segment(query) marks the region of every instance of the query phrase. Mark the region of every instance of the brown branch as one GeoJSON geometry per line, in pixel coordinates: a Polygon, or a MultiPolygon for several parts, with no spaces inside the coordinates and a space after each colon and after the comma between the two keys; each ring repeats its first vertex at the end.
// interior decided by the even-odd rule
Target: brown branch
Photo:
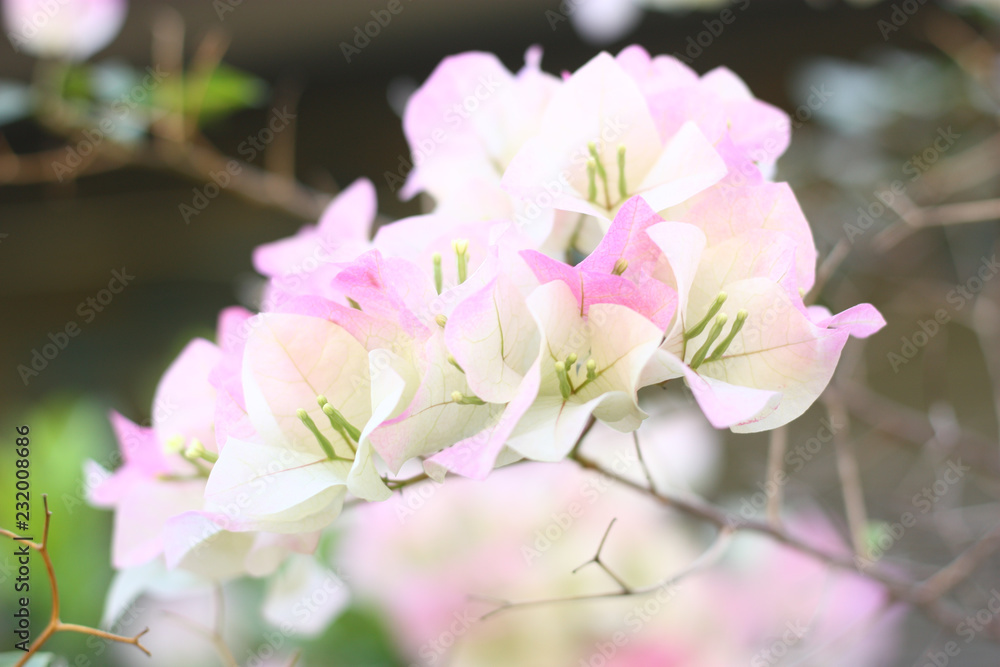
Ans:
{"type": "Polygon", "coordinates": [[[940,201],[954,194],[971,189],[994,178],[1000,170],[1000,133],[996,133],[954,156],[942,158],[938,167],[925,173],[917,184],[919,199],[940,201]]]}
{"type": "Polygon", "coordinates": [[[905,219],[909,224],[919,227],[959,224],[988,221],[1000,218],[1000,199],[989,199],[926,207],[922,207],[910,212],[905,219]]]}
{"type": "Polygon", "coordinates": [[[86,626],[61,622],[60,617],[60,600],[54,568],[48,549],[48,541],[51,513],[48,507],[47,494],[42,495],[45,511],[43,537],[41,543],[24,540],[10,531],[0,528],[0,534],[11,538],[36,551],[41,555],[49,578],[52,600],[52,610],[49,623],[30,648],[15,665],[15,667],[24,667],[52,635],[62,631],[86,634],[112,641],[136,646],[148,656],[152,655],[140,642],[141,637],[149,631],[149,627],[132,637],[121,636],[86,626]]]}
{"type": "Polygon", "coordinates": [[[919,586],[916,592],[918,598],[929,600],[938,599],[973,574],[980,565],[1000,548],[1000,524],[996,524],[990,531],[957,557],[953,561],[930,577],[919,586]]]}
{"type": "Polygon", "coordinates": [[[317,221],[330,200],[330,196],[303,185],[292,179],[265,170],[227,156],[210,147],[196,144],[184,144],[179,151],[167,149],[161,144],[154,149],[146,149],[135,156],[134,164],[181,174],[200,182],[211,182],[211,173],[226,172],[230,162],[235,162],[240,170],[232,178],[226,190],[256,204],[279,209],[308,221],[317,221]]]}
{"type": "Polygon", "coordinates": [[[860,473],[854,449],[849,434],[849,419],[846,409],[835,392],[823,394],[823,400],[832,424],[844,424],[841,428],[834,430],[833,436],[836,454],[838,475],[840,479],[851,538],[855,554],[864,558],[868,557],[867,536],[868,516],[860,473]]]}
{"type": "Polygon", "coordinates": [[[301,97],[301,90],[296,86],[287,84],[278,91],[275,106],[290,109],[289,115],[292,119],[283,131],[275,135],[274,141],[268,146],[264,154],[264,160],[265,168],[271,173],[291,179],[295,179],[295,159],[298,105],[301,97]]]}
{"type": "Polygon", "coordinates": [[[808,306],[814,303],[830,278],[848,255],[851,248],[851,243],[845,238],[841,238],[820,265],[817,271],[815,282],[809,293],[805,297],[804,301],[808,306]]]}
{"type": "Polygon", "coordinates": [[[116,170],[125,167],[138,167],[168,172],[203,183],[212,181],[212,174],[227,172],[231,177],[227,191],[255,204],[275,208],[308,221],[317,220],[331,199],[330,195],[313,189],[281,174],[273,173],[220,153],[212,147],[199,144],[168,144],[162,140],[145,146],[131,147],[115,144],[110,138],[106,138],[70,173],[56,173],[54,166],[66,157],[67,146],[58,149],[26,155],[0,154],[0,184],[24,184],[70,182],[81,176],[116,170]],[[228,169],[231,162],[237,163],[239,169],[228,169]]]}
{"type": "Polygon", "coordinates": [[[990,382],[990,388],[993,400],[993,409],[994,417],[1000,429],[1000,353],[997,349],[996,340],[1000,332],[1000,315],[994,300],[982,294],[977,297],[974,304],[972,321],[969,327],[975,335],[985,362],[984,366],[990,382]]]}
{"type": "Polygon", "coordinates": [[[996,100],[998,91],[994,88],[993,77],[995,52],[991,44],[967,23],[952,13],[928,6],[923,25],[925,35],[930,42],[948,56],[973,80],[980,84],[996,100]]]}
{"type": "MultiPolygon", "coordinates": [[[[903,441],[920,445],[935,437],[934,428],[924,413],[896,402],[858,383],[848,380],[838,380],[836,387],[828,388],[827,392],[836,392],[848,410],[864,422],[903,441]]],[[[976,433],[962,429],[958,435],[958,441],[954,449],[954,453],[973,463],[976,474],[988,474],[995,479],[1000,477],[1000,468],[994,455],[996,442],[976,433]]]]}
{"type": "MultiPolygon", "coordinates": [[[[8,150],[0,150],[0,183],[25,184],[70,181],[84,175],[127,167],[138,167],[165,171],[204,183],[213,182],[213,174],[225,173],[229,179],[225,190],[253,203],[278,209],[308,221],[317,221],[331,199],[330,195],[301,184],[288,173],[274,172],[225,155],[189,130],[182,105],[176,112],[169,113],[150,129],[147,141],[138,145],[120,143],[96,126],[91,120],[68,105],[53,92],[47,105],[37,120],[48,130],[65,138],[67,145],[55,150],[20,156],[8,150]],[[72,152],[75,138],[87,131],[98,133],[102,140],[94,143],[86,156],[79,156],[81,162],[68,171],[56,172],[55,167],[72,152]]],[[[160,15],[154,30],[154,48],[163,53],[155,61],[163,63],[181,91],[183,73],[178,41],[183,39],[183,24],[174,10],[167,9],[160,15]]],[[[197,63],[202,68],[214,67],[224,51],[224,40],[220,37],[204,41],[197,63]]],[[[289,127],[290,139],[294,140],[294,129],[289,127]]]]}
{"type": "Polygon", "coordinates": [[[943,226],[988,221],[1000,218],[1000,199],[992,199],[957,203],[926,207],[918,206],[901,194],[890,207],[902,218],[880,232],[873,238],[873,245],[882,252],[890,249],[917,230],[934,226],[943,226]]]}
{"type": "Polygon", "coordinates": [[[81,162],[74,170],[74,174],[69,175],[55,172],[55,165],[65,159],[70,148],[68,145],[60,148],[22,155],[9,152],[0,153],[0,184],[20,185],[46,183],[70,182],[80,175],[101,173],[121,168],[124,163],[98,150],[94,150],[86,156],[80,156],[81,162]]]}
{"type": "MultiPolygon", "coordinates": [[[[910,604],[919,609],[930,619],[951,633],[964,619],[967,613],[942,599],[926,599],[919,594],[919,585],[896,577],[873,567],[861,567],[855,558],[825,551],[802,541],[785,531],[766,522],[738,517],[706,502],[678,497],[651,490],[620,475],[599,463],[580,454],[576,454],[573,458],[581,467],[599,472],[620,484],[647,495],[666,506],[715,525],[721,530],[744,531],[765,535],[785,546],[807,555],[828,566],[865,577],[881,585],[893,599],[910,604]]],[[[1000,640],[1000,624],[995,623],[986,630],[987,636],[996,641],[1000,640]]],[[[621,597],[621,591],[613,594],[605,594],[599,597],[621,597]]]]}

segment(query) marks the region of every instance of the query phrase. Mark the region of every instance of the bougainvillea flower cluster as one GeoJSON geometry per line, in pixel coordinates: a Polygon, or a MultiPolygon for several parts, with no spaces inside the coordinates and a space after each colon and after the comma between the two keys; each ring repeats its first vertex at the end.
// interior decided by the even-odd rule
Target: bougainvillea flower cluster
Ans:
{"type": "Polygon", "coordinates": [[[194,340],[165,373],[157,392],[152,427],[139,427],[118,414],[112,417],[127,462],[93,490],[93,501],[116,509],[114,565],[129,568],[155,559],[214,578],[271,572],[292,552],[309,552],[348,500],[386,501],[402,468],[420,467],[435,480],[451,474],[482,480],[497,467],[524,459],[553,463],[568,457],[593,419],[624,434],[641,428],[647,416],[636,397],[645,386],[684,384],[712,426],[747,433],[777,428],[801,415],[825,389],[849,336],[867,337],[885,324],[878,312],[866,303],[836,314],[803,301],[815,280],[816,249],[808,224],[789,186],[771,181],[775,163],[789,143],[790,122],[783,112],[754,98],[739,77],[723,67],[700,76],[676,59],[630,47],[615,56],[603,52],[575,72],[554,76],[541,71],[541,52],[532,48],[521,71],[511,73],[490,53],[466,53],[445,59],[409,101],[403,122],[415,165],[405,176],[386,172],[387,185],[434,202],[428,213],[372,228],[378,206],[372,182],[360,179],[337,196],[317,224],[255,251],[255,266],[269,280],[259,313],[230,308],[220,316],[217,341],[194,340]]]}

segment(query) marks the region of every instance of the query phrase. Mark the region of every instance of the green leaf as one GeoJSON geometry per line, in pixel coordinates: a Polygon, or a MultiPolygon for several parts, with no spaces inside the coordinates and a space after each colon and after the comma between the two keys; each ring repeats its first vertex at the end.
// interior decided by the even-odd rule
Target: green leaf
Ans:
{"type": "Polygon", "coordinates": [[[62,93],[65,99],[69,100],[74,99],[90,99],[93,93],[92,82],[92,72],[89,65],[68,65],[64,72],[64,78],[62,82],[62,93]]]}
{"type": "Polygon", "coordinates": [[[344,611],[322,636],[308,643],[304,648],[305,664],[320,664],[349,665],[353,667],[401,667],[404,663],[393,649],[393,644],[389,633],[377,612],[353,605],[344,611]],[[337,662],[330,662],[330,655],[337,655],[337,662]]]}
{"type": "Polygon", "coordinates": [[[267,93],[267,86],[264,81],[248,73],[222,65],[211,74],[206,87],[203,76],[192,80],[188,87],[204,87],[204,96],[201,105],[202,116],[220,115],[244,108],[257,106],[262,103],[267,93]]]}
{"type": "Polygon", "coordinates": [[[233,112],[245,108],[259,106],[267,95],[267,84],[262,80],[250,74],[226,65],[221,65],[210,73],[186,73],[183,83],[183,90],[178,79],[166,79],[156,91],[156,105],[171,112],[182,110],[186,114],[199,113],[199,121],[202,123],[228,115],[233,112]]]}

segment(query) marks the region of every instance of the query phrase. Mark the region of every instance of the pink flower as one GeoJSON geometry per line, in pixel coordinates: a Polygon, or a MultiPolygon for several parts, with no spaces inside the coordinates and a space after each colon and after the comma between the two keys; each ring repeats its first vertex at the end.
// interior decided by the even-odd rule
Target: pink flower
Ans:
{"type": "Polygon", "coordinates": [[[688,121],[667,137],[661,137],[654,118],[637,83],[611,55],[602,52],[568,78],[555,93],[544,112],[538,134],[525,143],[504,173],[503,186],[512,195],[559,209],[596,217],[605,229],[621,206],[632,196],[641,195],[651,208],[658,211],[679,204],[718,181],[727,173],[725,163],[696,125],[688,121]]]}
{"type": "Polygon", "coordinates": [[[371,247],[369,241],[372,225],[376,215],[377,201],[374,186],[366,179],[358,179],[343,191],[328,205],[317,225],[306,225],[294,236],[263,245],[256,249],[253,256],[255,269],[271,279],[266,304],[274,303],[288,296],[306,294],[337,300],[342,296],[331,285],[332,279],[346,264],[371,247]]]}
{"type": "MultiPolygon", "coordinates": [[[[422,191],[436,199],[438,213],[474,220],[512,217],[518,206],[500,189],[500,180],[511,159],[527,139],[537,133],[543,112],[559,82],[557,78],[540,70],[541,50],[533,47],[526,55],[526,64],[519,73],[512,75],[492,53],[470,52],[449,57],[442,61],[424,84],[410,97],[404,116],[404,129],[413,154],[413,167],[406,176],[402,197],[409,198],[422,191]]],[[[387,183],[394,189],[401,177],[387,183]]]]}
{"type": "Polygon", "coordinates": [[[367,499],[384,499],[389,493],[377,473],[367,437],[372,410],[369,392],[357,390],[370,384],[368,352],[348,330],[326,319],[297,314],[265,313],[247,341],[243,354],[243,389],[248,417],[257,435],[249,440],[230,438],[211,471],[206,488],[207,508],[215,514],[229,514],[227,525],[238,531],[261,530],[283,533],[299,533],[321,529],[339,514],[347,490],[367,499]],[[237,507],[234,518],[227,508],[237,507]]]}
{"type": "MultiPolygon", "coordinates": [[[[848,336],[869,336],[885,324],[876,309],[864,303],[834,317],[811,314],[802,304],[796,270],[812,280],[812,269],[796,264],[799,245],[794,236],[782,232],[786,228],[780,216],[758,218],[761,228],[738,231],[736,235],[710,246],[705,232],[694,224],[663,221],[638,197],[625,204],[598,248],[580,265],[581,269],[607,270],[617,262],[626,264],[622,276],[643,282],[648,276],[671,285],[678,293],[678,313],[643,378],[644,385],[683,376],[710,422],[717,427],[731,427],[734,431],[749,432],[775,428],[803,414],[827,385],[848,336]]],[[[707,217],[707,228],[720,223],[707,217]]],[[[798,227],[792,214],[793,234],[798,227]]]]}
{"type": "Polygon", "coordinates": [[[191,342],[168,368],[156,389],[152,427],[139,426],[113,411],[110,416],[125,463],[112,474],[93,462],[88,462],[88,475],[104,480],[91,490],[89,499],[93,504],[116,509],[112,556],[115,568],[131,569],[162,558],[170,568],[180,567],[205,577],[222,579],[247,573],[259,575],[273,571],[290,551],[311,552],[319,536],[314,533],[288,537],[263,533],[234,533],[227,531],[228,517],[204,511],[207,476],[222,447],[217,446],[214,422],[222,404],[229,406],[223,410],[230,431],[247,428],[237,416],[244,410],[242,396],[229,393],[232,372],[238,372],[241,344],[238,329],[250,314],[240,309],[229,309],[220,314],[219,335],[223,348],[200,338],[191,342]]]}
{"type": "Polygon", "coordinates": [[[677,132],[684,123],[694,121],[713,145],[727,139],[738,152],[756,162],[763,172],[770,174],[776,162],[790,142],[790,118],[779,109],[756,99],[742,80],[726,67],[719,67],[700,77],[686,65],[672,56],[660,55],[652,58],[641,46],[633,45],[622,50],[615,59],[638,84],[664,141],[677,132]]]}
{"type": "Polygon", "coordinates": [[[531,250],[520,254],[542,284],[525,297],[502,276],[456,306],[444,332],[448,348],[464,373],[474,396],[488,406],[507,403],[502,412],[491,414],[493,421],[486,428],[429,460],[428,470],[437,475],[444,469],[479,478],[486,476],[505,446],[511,455],[546,461],[562,460],[578,439],[591,415],[621,431],[633,431],[645,417],[636,400],[641,373],[662,338],[663,329],[673,316],[673,292],[664,284],[643,292],[618,275],[581,271],[531,250]]]}

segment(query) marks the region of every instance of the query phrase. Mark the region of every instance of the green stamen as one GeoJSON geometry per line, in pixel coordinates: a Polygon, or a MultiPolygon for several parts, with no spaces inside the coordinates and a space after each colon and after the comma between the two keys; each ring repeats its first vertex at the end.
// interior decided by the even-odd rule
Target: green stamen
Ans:
{"type": "Polygon", "coordinates": [[[576,363],[578,359],[578,355],[576,353],[572,353],[567,356],[565,363],[565,368],[569,369],[576,363]]]}
{"type": "Polygon", "coordinates": [[[596,361],[593,359],[589,359],[586,365],[587,373],[587,380],[588,382],[596,380],[597,376],[596,371],[596,361]]]}
{"type": "Polygon", "coordinates": [[[329,403],[326,403],[322,408],[323,412],[327,415],[330,420],[332,425],[339,430],[342,430],[342,434],[346,434],[346,439],[350,448],[355,449],[351,441],[357,443],[360,439],[360,430],[348,422],[340,412],[329,403]]]}
{"type": "Polygon", "coordinates": [[[703,362],[711,346],[720,335],[727,320],[727,315],[724,313],[719,313],[716,317],[707,339],[697,351],[689,364],[692,369],[697,369],[703,362]]]}
{"type": "Polygon", "coordinates": [[[177,434],[167,439],[163,444],[164,451],[169,454],[183,454],[185,448],[183,435],[177,434]]]}
{"type": "Polygon", "coordinates": [[[627,260],[620,258],[616,261],[612,271],[613,275],[620,276],[627,270],[629,263],[627,260]]]}
{"type": "Polygon", "coordinates": [[[433,265],[435,287],[437,294],[441,294],[443,287],[443,281],[442,258],[440,253],[435,252],[432,257],[433,265]]]}
{"type": "Polygon", "coordinates": [[[596,187],[596,162],[593,158],[589,158],[586,164],[588,179],[588,201],[592,203],[596,203],[597,190],[596,187]]]}
{"type": "Polygon", "coordinates": [[[743,326],[748,316],[747,310],[739,310],[729,333],[719,344],[711,354],[707,357],[706,361],[718,361],[729,347],[743,326]]]}
{"type": "Polygon", "coordinates": [[[453,402],[464,405],[484,405],[485,401],[475,396],[465,395],[458,391],[453,391],[451,395],[453,402]]]}
{"type": "Polygon", "coordinates": [[[625,169],[625,153],[626,149],[624,145],[619,145],[617,150],[618,176],[619,196],[624,200],[627,196],[625,169]]]}
{"type": "Polygon", "coordinates": [[[594,161],[597,174],[601,179],[604,189],[606,203],[606,207],[610,207],[609,200],[610,200],[607,174],[594,142],[588,142],[588,150],[591,156],[594,161]]]}
{"type": "Polygon", "coordinates": [[[468,240],[460,239],[462,240],[453,240],[452,245],[457,257],[457,264],[458,280],[459,284],[464,283],[467,276],[468,261],[469,257],[468,252],[468,248],[469,244],[468,240]]]}
{"type": "Polygon", "coordinates": [[[569,380],[565,363],[561,361],[556,361],[554,364],[559,383],[560,393],[564,399],[568,399],[573,392],[572,386],[569,380]]]}
{"type": "Polygon", "coordinates": [[[439,327],[444,328],[447,324],[448,320],[446,316],[442,314],[435,315],[435,321],[439,327]]]}
{"type": "Polygon", "coordinates": [[[708,312],[702,320],[694,327],[683,334],[684,339],[688,340],[700,334],[711,320],[721,308],[727,298],[726,292],[721,291],[711,306],[708,312]]]}
{"type": "Polygon", "coordinates": [[[189,446],[183,452],[183,456],[190,461],[194,462],[199,459],[205,460],[210,463],[215,463],[218,459],[218,454],[208,451],[200,441],[195,438],[193,438],[189,446]]]}
{"type": "Polygon", "coordinates": [[[303,423],[313,434],[322,448],[328,459],[333,459],[338,458],[335,453],[333,446],[330,442],[319,430],[315,423],[304,409],[299,408],[296,413],[298,417],[303,423]]]}
{"type": "Polygon", "coordinates": [[[345,420],[342,414],[330,405],[328,401],[324,395],[317,395],[317,402],[323,411],[328,417],[331,424],[345,440],[352,449],[355,449],[351,442],[352,438],[356,443],[360,437],[358,429],[345,420]]]}
{"type": "Polygon", "coordinates": [[[453,356],[450,353],[447,357],[447,361],[458,370],[464,374],[465,372],[453,356]]]}

